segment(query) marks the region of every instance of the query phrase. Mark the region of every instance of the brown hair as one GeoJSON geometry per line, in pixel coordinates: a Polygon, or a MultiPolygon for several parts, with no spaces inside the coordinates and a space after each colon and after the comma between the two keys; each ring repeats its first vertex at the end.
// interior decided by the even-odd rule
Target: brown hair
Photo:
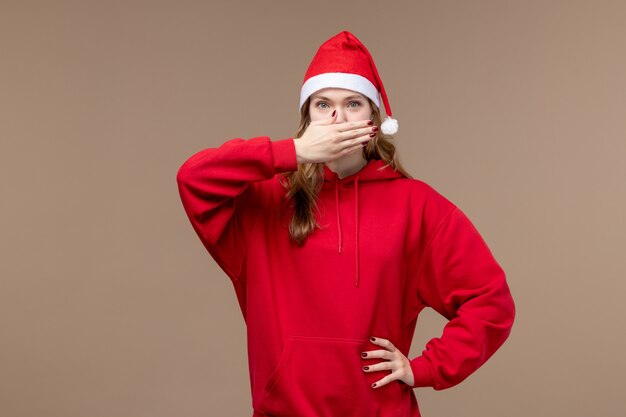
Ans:
{"type": "MultiPolygon", "coordinates": [[[[302,245],[304,241],[319,225],[315,218],[314,211],[318,209],[317,204],[317,197],[322,187],[324,180],[324,174],[323,163],[303,163],[298,165],[297,171],[282,173],[278,175],[282,185],[288,190],[285,196],[293,201],[294,213],[289,224],[289,231],[292,238],[297,244],[302,245]]],[[[413,178],[402,166],[395,146],[392,141],[394,137],[384,134],[379,130],[374,138],[368,140],[363,148],[363,155],[368,162],[372,159],[382,160],[393,168],[409,178],[413,178]]],[[[302,106],[300,124],[293,140],[300,138],[306,130],[310,123],[309,107],[311,98],[310,96],[302,106]]],[[[372,113],[375,126],[381,126],[381,118],[379,109],[369,98],[365,97],[369,103],[372,113]]]]}

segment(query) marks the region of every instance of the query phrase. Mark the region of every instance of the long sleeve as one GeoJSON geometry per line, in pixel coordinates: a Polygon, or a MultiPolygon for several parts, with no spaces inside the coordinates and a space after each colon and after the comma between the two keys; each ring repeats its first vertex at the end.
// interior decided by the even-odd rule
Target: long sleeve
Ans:
{"type": "Polygon", "coordinates": [[[255,203],[255,187],[257,182],[270,179],[277,173],[295,171],[298,166],[293,138],[271,141],[266,135],[246,140],[239,138],[228,140],[218,147],[205,149],[191,156],[182,164],[177,173],[177,181],[180,197],[186,213],[196,233],[212,257],[236,285],[243,280],[241,276],[249,235],[258,218],[263,215],[255,203]]]}
{"type": "Polygon", "coordinates": [[[460,383],[487,361],[509,336],[515,318],[515,305],[502,268],[497,262],[478,231],[464,213],[453,204],[450,211],[443,218],[427,246],[418,270],[418,295],[424,303],[449,320],[440,336],[428,341],[421,355],[410,360],[414,378],[414,387],[432,387],[436,390],[446,389],[460,383]]]}

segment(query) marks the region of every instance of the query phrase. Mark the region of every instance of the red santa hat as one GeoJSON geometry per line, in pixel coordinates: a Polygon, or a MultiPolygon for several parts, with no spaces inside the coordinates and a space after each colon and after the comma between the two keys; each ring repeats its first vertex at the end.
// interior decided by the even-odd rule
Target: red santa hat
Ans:
{"type": "Polygon", "coordinates": [[[366,47],[350,31],[342,31],[325,42],[321,45],[309,66],[304,77],[300,97],[300,109],[309,96],[321,89],[330,87],[337,88],[344,88],[358,92],[369,98],[380,108],[380,96],[384,104],[387,117],[381,124],[381,131],[385,134],[394,135],[398,130],[398,121],[392,118],[392,113],[384,87],[377,70],[373,59],[366,47]]]}

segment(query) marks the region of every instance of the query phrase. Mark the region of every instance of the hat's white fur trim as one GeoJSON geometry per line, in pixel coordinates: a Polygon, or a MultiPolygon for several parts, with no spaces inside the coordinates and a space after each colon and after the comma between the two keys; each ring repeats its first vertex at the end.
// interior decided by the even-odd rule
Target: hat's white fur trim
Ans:
{"type": "Polygon", "coordinates": [[[301,109],[307,98],[315,92],[324,88],[343,88],[355,91],[369,97],[380,109],[380,104],[379,93],[376,87],[366,78],[360,75],[351,73],[331,72],[317,75],[309,78],[303,85],[301,89],[299,109],[301,109]]]}

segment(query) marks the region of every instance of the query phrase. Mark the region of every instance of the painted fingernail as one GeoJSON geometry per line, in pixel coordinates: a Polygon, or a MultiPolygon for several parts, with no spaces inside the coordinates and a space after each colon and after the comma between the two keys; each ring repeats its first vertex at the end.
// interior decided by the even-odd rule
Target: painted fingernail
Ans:
{"type": "Polygon", "coordinates": [[[373,137],[377,135],[375,134],[377,133],[373,132],[368,135],[371,137],[373,137]]]}
{"type": "Polygon", "coordinates": [[[371,337],[370,340],[373,342],[376,340],[375,337],[371,337]]]}
{"type": "Polygon", "coordinates": [[[367,353],[366,352],[362,352],[361,355],[363,357],[367,357],[367,353]]]}
{"type": "Polygon", "coordinates": [[[368,370],[370,368],[368,366],[364,366],[363,368],[364,370],[368,370]]]}
{"type": "Polygon", "coordinates": [[[373,120],[370,120],[366,123],[369,125],[373,125],[373,120]]]}
{"type": "Polygon", "coordinates": [[[376,387],[376,383],[374,383],[373,382],[372,387],[376,387]]]}
{"type": "Polygon", "coordinates": [[[380,129],[376,126],[374,126],[372,129],[373,132],[376,132],[380,129]]]}

